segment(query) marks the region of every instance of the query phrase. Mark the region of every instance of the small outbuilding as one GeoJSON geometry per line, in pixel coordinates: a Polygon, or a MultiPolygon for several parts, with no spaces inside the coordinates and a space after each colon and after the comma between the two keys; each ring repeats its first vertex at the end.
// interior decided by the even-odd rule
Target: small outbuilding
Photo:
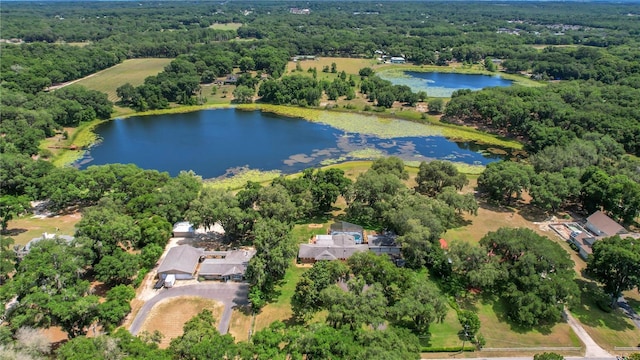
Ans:
{"type": "Polygon", "coordinates": [[[171,248],[162,262],[157,271],[158,277],[166,280],[168,275],[174,275],[176,280],[183,280],[194,279],[197,267],[201,258],[204,254],[204,250],[187,245],[181,245],[176,247],[171,248]]]}
{"type": "Polygon", "coordinates": [[[173,237],[194,237],[195,233],[195,230],[190,222],[182,221],[184,222],[179,222],[175,224],[174,223],[173,232],[173,237]]]}

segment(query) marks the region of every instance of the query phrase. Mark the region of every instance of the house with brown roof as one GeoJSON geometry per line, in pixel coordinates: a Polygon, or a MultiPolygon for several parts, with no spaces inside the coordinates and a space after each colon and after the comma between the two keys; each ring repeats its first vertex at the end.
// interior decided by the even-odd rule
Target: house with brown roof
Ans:
{"type": "Polygon", "coordinates": [[[570,242],[577,247],[579,254],[586,261],[592,252],[592,247],[595,242],[603,238],[619,235],[626,234],[627,232],[625,228],[601,211],[597,211],[587,218],[583,228],[578,225],[573,226],[569,239],[570,242]]]}
{"type": "Polygon", "coordinates": [[[626,233],[626,231],[624,227],[609,217],[602,211],[597,211],[589,216],[586,221],[586,228],[590,231],[597,236],[605,236],[609,237],[614,235],[626,233]]]}

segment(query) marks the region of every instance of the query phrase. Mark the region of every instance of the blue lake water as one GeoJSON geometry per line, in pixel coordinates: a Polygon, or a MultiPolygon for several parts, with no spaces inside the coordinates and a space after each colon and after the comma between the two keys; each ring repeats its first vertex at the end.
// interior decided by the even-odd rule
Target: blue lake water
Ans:
{"type": "Polygon", "coordinates": [[[391,72],[380,72],[378,75],[383,79],[391,81],[395,85],[407,85],[415,92],[422,91],[426,91],[428,96],[433,97],[450,97],[455,90],[463,89],[478,90],[488,87],[503,87],[512,85],[512,81],[504,79],[497,75],[462,74],[454,73],[432,72],[421,72],[405,71],[400,77],[391,72]]]}
{"type": "Polygon", "coordinates": [[[346,161],[354,159],[352,153],[368,149],[375,149],[383,155],[395,155],[407,160],[443,159],[471,164],[485,164],[498,160],[499,156],[486,153],[478,145],[471,143],[455,143],[441,136],[407,137],[384,139],[369,135],[348,133],[324,124],[255,111],[243,111],[232,109],[216,109],[180,114],[172,114],[118,119],[101,124],[95,130],[101,141],[87,151],[86,156],[75,164],[80,168],[111,163],[133,163],[142,168],[162,170],[176,176],[181,170],[193,170],[204,178],[212,178],[234,173],[241,168],[264,170],[279,170],[285,173],[294,173],[306,168],[318,166],[324,161],[346,161]]]}

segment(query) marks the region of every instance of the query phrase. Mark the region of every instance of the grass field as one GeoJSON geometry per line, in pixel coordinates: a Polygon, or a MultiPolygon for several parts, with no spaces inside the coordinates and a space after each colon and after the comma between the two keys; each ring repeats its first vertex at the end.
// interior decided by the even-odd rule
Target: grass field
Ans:
{"type": "Polygon", "coordinates": [[[82,85],[90,89],[100,91],[106,93],[111,101],[117,101],[116,89],[126,83],[136,86],[143,84],[145,78],[149,76],[155,75],[162,71],[172,60],[163,58],[148,58],[144,59],[134,59],[126,60],[122,63],[79,80],[76,84],[82,85]]]}
{"type": "Polygon", "coordinates": [[[147,331],[152,333],[156,330],[160,331],[164,336],[159,346],[161,348],[166,348],[172,339],[181,336],[183,332],[183,327],[185,323],[204,309],[208,309],[212,311],[214,318],[218,318],[221,316],[224,306],[220,303],[213,300],[204,299],[199,297],[179,297],[163,300],[154,306],[141,328],[140,332],[147,331]]]}
{"type": "Polygon", "coordinates": [[[17,245],[24,245],[32,239],[42,236],[43,233],[47,233],[73,236],[75,233],[75,226],[81,219],[80,212],[72,214],[41,218],[37,218],[29,216],[25,216],[9,221],[7,230],[8,232],[7,236],[12,237],[17,245]]]}
{"type": "Polygon", "coordinates": [[[579,339],[573,332],[569,325],[565,323],[560,323],[548,328],[528,329],[522,328],[512,323],[503,315],[505,311],[503,305],[499,300],[486,298],[477,302],[470,309],[477,312],[481,321],[481,327],[480,332],[485,338],[487,342],[486,347],[504,348],[513,347],[537,347],[546,346],[569,347],[580,347],[582,345],[579,339]]]}
{"type": "Polygon", "coordinates": [[[252,315],[241,309],[234,309],[232,313],[231,320],[229,326],[229,332],[234,338],[236,342],[247,341],[249,337],[249,332],[251,329],[252,315]]]}
{"type": "MultiPolygon", "coordinates": [[[[315,67],[317,70],[318,78],[322,78],[323,74],[327,78],[336,76],[338,74],[327,73],[323,73],[322,70],[326,65],[330,69],[332,63],[336,63],[336,69],[338,73],[344,71],[348,74],[352,74],[357,75],[360,69],[367,67],[374,67],[378,62],[374,59],[352,58],[341,58],[319,57],[314,60],[308,60],[300,61],[300,66],[305,74],[308,69],[315,67]]],[[[290,61],[287,65],[286,72],[290,73],[296,71],[296,62],[290,61]]]]}
{"type": "Polygon", "coordinates": [[[217,30],[236,30],[242,26],[244,24],[240,23],[217,23],[210,25],[209,28],[217,30]]]}
{"type": "Polygon", "coordinates": [[[278,320],[283,321],[288,321],[293,314],[291,308],[291,298],[294,293],[296,285],[300,277],[308,268],[293,266],[292,264],[287,271],[281,285],[276,287],[278,295],[274,302],[270,303],[263,308],[256,316],[254,331],[258,331],[267,327],[273,322],[278,320]]]}

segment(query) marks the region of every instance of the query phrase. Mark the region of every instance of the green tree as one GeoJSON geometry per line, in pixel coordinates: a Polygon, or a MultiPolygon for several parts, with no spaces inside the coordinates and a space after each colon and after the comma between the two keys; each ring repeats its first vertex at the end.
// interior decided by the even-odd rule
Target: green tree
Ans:
{"type": "Polygon", "coordinates": [[[556,353],[548,352],[544,352],[546,353],[539,354],[535,354],[534,356],[534,360],[564,360],[563,356],[556,353]]]}
{"type": "Polygon", "coordinates": [[[440,321],[446,316],[447,310],[446,300],[440,293],[437,288],[429,281],[425,279],[423,280],[415,280],[403,295],[401,299],[393,305],[392,312],[396,322],[402,324],[405,318],[410,319],[410,326],[419,334],[427,334],[431,323],[435,321],[440,321]]]}
{"type": "Polygon", "coordinates": [[[255,89],[253,89],[247,86],[243,85],[239,85],[233,90],[233,95],[236,101],[240,103],[249,103],[253,102],[253,97],[255,94],[255,89]]]}
{"type": "Polygon", "coordinates": [[[185,323],[183,330],[183,334],[171,341],[168,351],[172,354],[174,359],[189,359],[196,360],[233,358],[237,351],[232,335],[227,334],[223,335],[219,333],[215,325],[215,320],[211,311],[206,309],[185,323]]]}
{"type": "Polygon", "coordinates": [[[616,306],[618,298],[622,296],[622,292],[640,286],[640,247],[634,239],[628,238],[621,239],[618,235],[597,241],[593,245],[593,252],[588,261],[587,271],[597,280],[603,284],[605,292],[611,296],[611,302],[612,308],[616,306]]]}
{"type": "Polygon", "coordinates": [[[428,111],[433,114],[440,114],[443,112],[444,108],[444,100],[440,98],[432,98],[427,102],[428,106],[428,111]]]}
{"type": "Polygon", "coordinates": [[[15,196],[5,195],[0,197],[0,232],[5,232],[7,228],[9,221],[15,217],[25,212],[30,206],[27,196],[15,196]]]}
{"type": "Polygon", "coordinates": [[[97,279],[111,285],[116,284],[124,284],[129,283],[136,274],[139,268],[139,259],[138,255],[125,252],[121,249],[117,249],[112,254],[104,256],[94,268],[97,279]]]}
{"type": "Polygon", "coordinates": [[[120,323],[131,310],[130,302],[135,296],[135,291],[131,286],[123,285],[117,285],[109,290],[106,295],[106,301],[98,305],[97,310],[97,319],[107,328],[119,325],[120,323]]]}
{"type": "Polygon", "coordinates": [[[446,187],[451,186],[460,191],[468,182],[466,175],[459,173],[456,167],[451,162],[435,160],[433,161],[420,163],[419,170],[416,179],[417,184],[416,191],[429,196],[435,196],[442,191],[446,187]]]}
{"type": "Polygon", "coordinates": [[[556,243],[525,228],[501,228],[494,232],[490,232],[481,239],[480,243],[485,249],[496,257],[501,267],[508,275],[507,279],[497,284],[497,289],[506,305],[507,315],[513,320],[521,325],[530,327],[542,324],[552,324],[561,320],[564,306],[578,295],[577,285],[573,280],[575,273],[573,269],[574,264],[568,253],[556,243]]]}
{"type": "Polygon", "coordinates": [[[0,235],[0,285],[4,284],[6,280],[8,275],[15,269],[16,261],[16,253],[14,252],[12,247],[15,241],[12,238],[0,235]]]}
{"type": "Polygon", "coordinates": [[[523,191],[529,189],[534,172],[531,166],[509,161],[502,161],[489,164],[478,179],[478,189],[482,192],[486,193],[490,198],[504,204],[510,205],[513,198],[518,199],[523,191]]]}
{"type": "Polygon", "coordinates": [[[457,313],[459,322],[463,329],[461,334],[464,340],[473,341],[476,335],[480,329],[481,324],[478,316],[475,312],[468,310],[459,310],[457,313]]]}

